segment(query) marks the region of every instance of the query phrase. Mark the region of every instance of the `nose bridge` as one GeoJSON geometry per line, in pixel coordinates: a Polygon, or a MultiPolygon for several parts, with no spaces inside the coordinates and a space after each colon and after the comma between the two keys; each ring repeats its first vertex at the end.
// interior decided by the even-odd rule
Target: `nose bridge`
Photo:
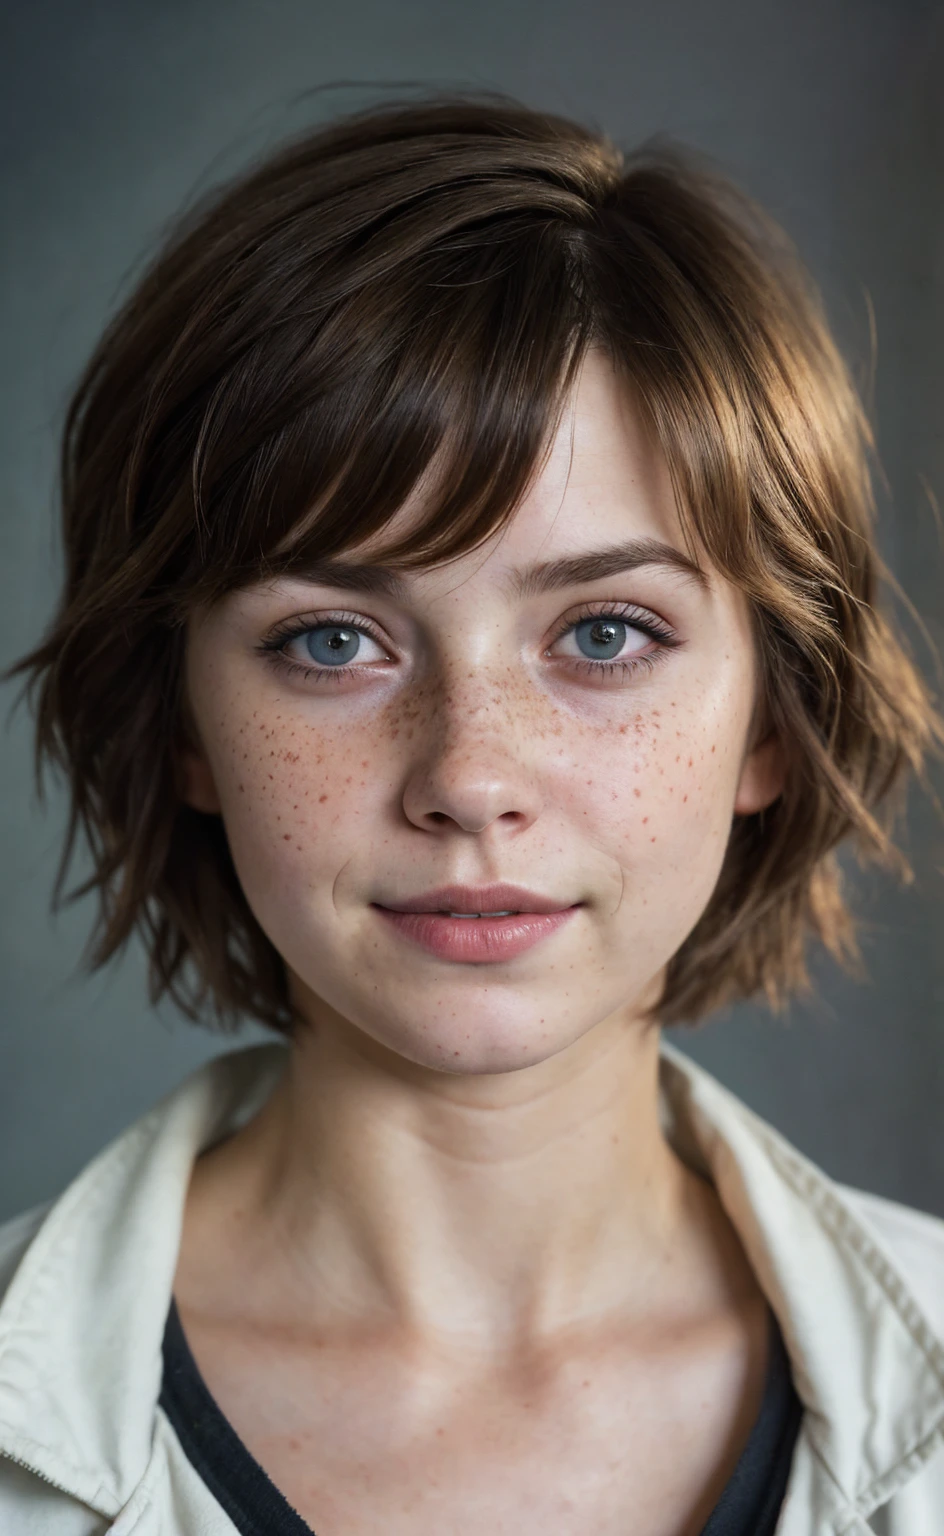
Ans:
{"type": "Polygon", "coordinates": [[[405,796],[405,807],[412,820],[438,824],[445,816],[468,830],[480,830],[498,818],[511,815],[517,822],[530,822],[538,812],[539,793],[536,776],[521,735],[524,719],[521,684],[512,667],[474,666],[467,661],[441,665],[418,704],[419,729],[413,739],[420,749],[415,753],[405,796]]]}
{"type": "Polygon", "coordinates": [[[429,701],[429,720],[440,751],[459,750],[463,753],[494,755],[496,759],[517,758],[520,752],[519,730],[527,711],[521,676],[513,665],[483,664],[476,666],[466,658],[441,665],[429,701]]]}

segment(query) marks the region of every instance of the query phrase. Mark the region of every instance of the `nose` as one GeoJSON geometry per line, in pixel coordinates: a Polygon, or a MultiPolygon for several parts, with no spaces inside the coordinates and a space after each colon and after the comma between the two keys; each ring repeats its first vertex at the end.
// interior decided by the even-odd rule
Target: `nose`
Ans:
{"type": "Polygon", "coordinates": [[[475,835],[496,823],[516,833],[530,827],[541,812],[541,788],[517,691],[508,678],[474,679],[466,677],[441,680],[412,739],[417,752],[408,770],[403,795],[403,811],[413,824],[427,831],[459,830],[475,835]]]}

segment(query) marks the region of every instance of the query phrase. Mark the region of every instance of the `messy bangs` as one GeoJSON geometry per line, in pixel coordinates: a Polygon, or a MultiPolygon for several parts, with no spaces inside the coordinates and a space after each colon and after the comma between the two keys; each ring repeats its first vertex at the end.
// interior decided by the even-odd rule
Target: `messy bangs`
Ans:
{"type": "Polygon", "coordinates": [[[321,288],[333,286],[331,270],[317,272],[318,295],[326,310],[299,336],[297,307],[276,318],[215,389],[205,411],[192,464],[192,502],[201,512],[194,571],[187,571],[179,594],[185,607],[195,596],[211,600],[255,578],[289,573],[379,538],[383,564],[408,569],[448,562],[480,544],[511,516],[542,458],[594,327],[589,307],[575,289],[568,228],[534,228],[534,217],[508,210],[508,194],[497,197],[473,239],[464,227],[419,249],[424,216],[411,210],[374,232],[359,256],[372,270],[350,292],[351,251],[331,252],[341,294],[329,308],[321,288]],[[384,530],[418,487],[433,484],[423,517],[400,540],[383,540],[384,530]]]}
{"type": "Polygon", "coordinates": [[[833,849],[850,833],[864,852],[892,859],[890,792],[941,732],[926,689],[876,602],[879,566],[873,542],[868,425],[813,290],[783,235],[748,201],[691,155],[650,146],[625,157],[598,133],[502,100],[439,99],[363,113],[306,136],[194,210],[173,235],[103,337],[75,393],[63,437],[62,490],[66,578],[59,610],[42,645],[21,663],[37,698],[38,762],[56,761],[68,775],[73,813],[59,888],[78,834],[90,844],[100,914],[90,959],[101,965],[138,930],[148,950],[153,998],[168,992],[188,1015],[228,1025],[246,1014],[282,1031],[294,1027],[284,964],[252,916],[236,877],[221,821],[182,805],[176,764],[187,730],[181,685],[187,617],[231,590],[345,554],[369,540],[386,565],[417,568],[449,561],[478,546],[510,519],[541,462],[587,346],[606,348],[668,462],[686,535],[751,601],[767,719],[788,750],[788,787],[763,815],[736,818],[718,886],[697,927],[670,964],[657,1017],[693,1022],[720,1003],[761,993],[776,1005],[806,982],[805,950],[811,936],[845,959],[854,955],[854,930],[840,890],[833,849]],[[383,535],[414,491],[432,482],[421,519],[397,540],[383,535]]]}

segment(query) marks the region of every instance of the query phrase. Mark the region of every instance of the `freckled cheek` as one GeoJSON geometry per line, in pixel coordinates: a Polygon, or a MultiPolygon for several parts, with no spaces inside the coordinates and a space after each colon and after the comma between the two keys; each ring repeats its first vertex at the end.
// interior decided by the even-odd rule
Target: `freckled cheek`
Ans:
{"type": "Polygon", "coordinates": [[[618,741],[595,755],[593,765],[566,786],[573,816],[600,845],[608,845],[627,866],[662,870],[674,862],[690,870],[701,861],[714,869],[727,841],[734,795],[733,770],[723,742],[701,734],[696,740],[670,729],[664,737],[651,732],[621,750],[618,741]]]}
{"type": "Polygon", "coordinates": [[[375,752],[351,730],[314,729],[303,722],[261,712],[243,719],[237,727],[219,733],[212,757],[229,842],[242,880],[310,884],[317,867],[334,865],[350,840],[350,830],[370,804],[370,771],[375,752]]]}

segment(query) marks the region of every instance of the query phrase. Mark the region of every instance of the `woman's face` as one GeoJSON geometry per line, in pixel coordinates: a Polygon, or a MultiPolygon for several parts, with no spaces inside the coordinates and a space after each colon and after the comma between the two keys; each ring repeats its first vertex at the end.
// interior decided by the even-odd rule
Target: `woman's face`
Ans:
{"type": "MultiPolygon", "coordinates": [[[[647,443],[625,391],[602,355],[589,355],[545,467],[508,528],[450,567],[404,575],[397,593],[296,577],[236,592],[192,623],[188,649],[188,693],[202,751],[185,758],[186,799],[202,810],[220,810],[248,905],[290,969],[295,997],[313,1022],[328,1009],[402,1058],[451,1073],[503,1073],[553,1056],[616,1014],[632,1022],[654,995],[666,965],[698,920],[715,887],[734,814],[753,811],[775,798],[781,786],[777,743],[749,750],[756,691],[755,658],[746,600],[712,570],[689,567],[665,463],[647,443]],[[567,914],[556,919],[392,918],[388,909],[447,885],[481,887],[498,881],[525,887],[567,914]],[[559,563],[617,549],[606,565],[565,572],[559,563]]],[[[370,550],[359,547],[346,560],[369,564],[370,550]]]]}

